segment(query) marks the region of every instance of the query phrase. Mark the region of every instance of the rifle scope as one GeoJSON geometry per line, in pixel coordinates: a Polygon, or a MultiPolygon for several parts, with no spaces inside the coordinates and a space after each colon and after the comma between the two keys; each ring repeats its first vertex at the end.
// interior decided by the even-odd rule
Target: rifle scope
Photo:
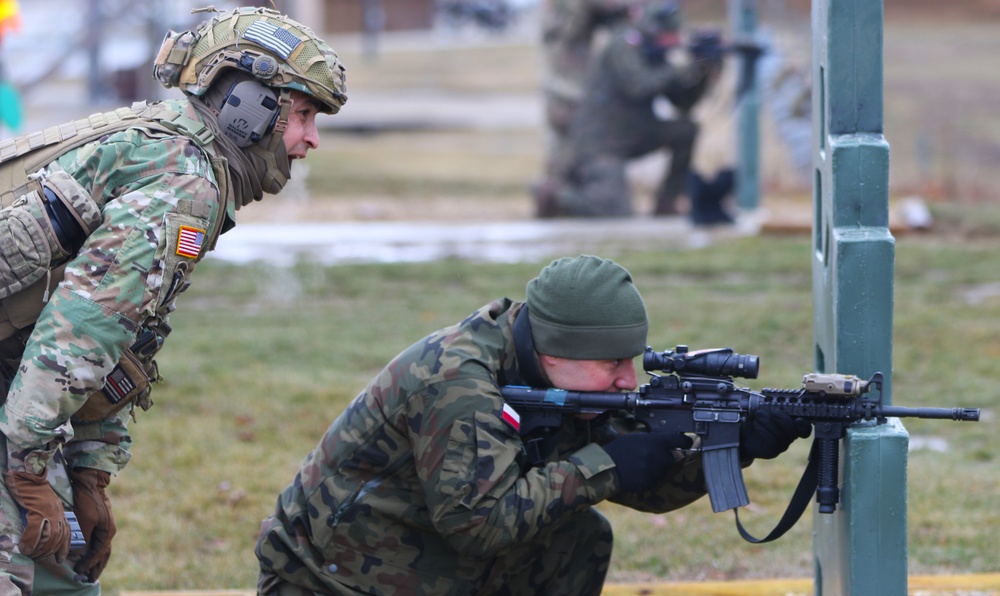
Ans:
{"type": "Polygon", "coordinates": [[[689,352],[688,346],[679,345],[673,351],[655,352],[651,347],[647,347],[643,359],[644,370],[648,372],[659,371],[689,375],[724,376],[756,379],[759,371],[759,356],[735,353],[731,348],[709,349],[689,352]]]}

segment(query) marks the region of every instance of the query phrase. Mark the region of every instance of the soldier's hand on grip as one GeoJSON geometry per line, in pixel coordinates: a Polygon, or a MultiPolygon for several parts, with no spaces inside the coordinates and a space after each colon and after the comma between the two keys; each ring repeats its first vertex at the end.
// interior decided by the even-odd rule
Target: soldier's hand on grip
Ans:
{"type": "Polygon", "coordinates": [[[795,418],[782,410],[761,410],[756,413],[751,421],[744,423],[740,431],[740,455],[742,459],[772,459],[785,452],[794,440],[801,438],[807,438],[811,433],[812,427],[809,422],[801,418],[795,418]]]}
{"type": "Polygon", "coordinates": [[[634,433],[621,436],[602,446],[614,462],[620,492],[636,492],[655,488],[668,469],[675,461],[673,450],[690,448],[692,444],[691,438],[681,433],[634,433]]]}

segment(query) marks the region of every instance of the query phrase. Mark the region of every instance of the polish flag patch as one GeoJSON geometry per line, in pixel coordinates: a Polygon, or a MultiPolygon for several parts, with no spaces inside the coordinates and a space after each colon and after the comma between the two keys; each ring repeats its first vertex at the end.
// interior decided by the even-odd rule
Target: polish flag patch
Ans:
{"type": "Polygon", "coordinates": [[[510,405],[505,403],[502,409],[502,419],[510,425],[516,431],[520,431],[520,416],[510,405]]]}

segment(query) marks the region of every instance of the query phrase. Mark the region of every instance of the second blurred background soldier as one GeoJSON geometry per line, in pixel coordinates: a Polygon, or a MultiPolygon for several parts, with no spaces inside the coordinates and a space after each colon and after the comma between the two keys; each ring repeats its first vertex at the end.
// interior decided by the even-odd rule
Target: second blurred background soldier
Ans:
{"type": "Polygon", "coordinates": [[[541,9],[543,90],[547,148],[545,171],[532,190],[535,200],[536,214],[543,217],[553,208],[551,195],[569,158],[568,132],[571,123],[582,101],[587,75],[604,40],[600,34],[629,19],[629,6],[640,0],[542,0],[541,9]]]}

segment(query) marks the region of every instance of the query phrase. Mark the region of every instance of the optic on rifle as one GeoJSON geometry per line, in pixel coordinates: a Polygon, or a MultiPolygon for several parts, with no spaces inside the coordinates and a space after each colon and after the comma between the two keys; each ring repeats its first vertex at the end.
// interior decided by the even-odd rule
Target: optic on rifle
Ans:
{"type": "Polygon", "coordinates": [[[687,345],[679,345],[673,350],[657,352],[650,347],[646,348],[643,359],[644,370],[648,372],[659,371],[684,375],[725,376],[756,379],[759,371],[759,357],[755,355],[735,353],[731,348],[708,349],[689,352],[687,345]]]}

